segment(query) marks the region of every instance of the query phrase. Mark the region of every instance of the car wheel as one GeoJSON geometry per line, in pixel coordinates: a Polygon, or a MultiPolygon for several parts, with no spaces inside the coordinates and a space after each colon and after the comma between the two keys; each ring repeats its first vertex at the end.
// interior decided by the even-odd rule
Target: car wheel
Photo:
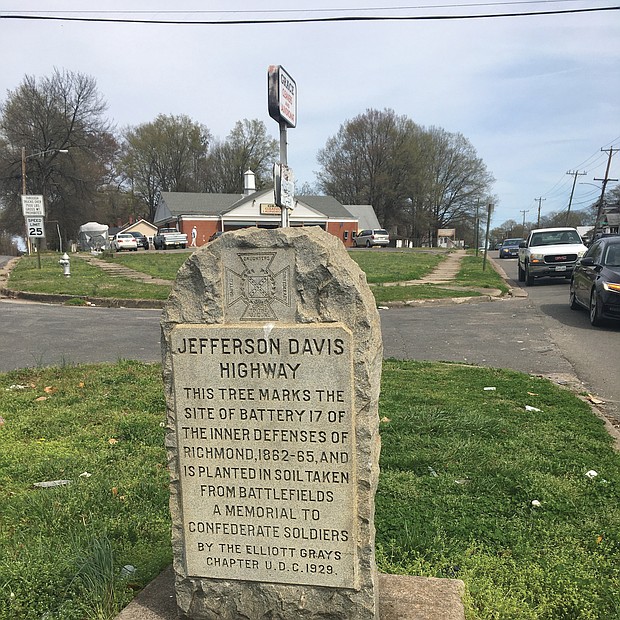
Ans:
{"type": "Polygon", "coordinates": [[[524,278],[526,286],[532,286],[534,282],[534,278],[530,271],[529,264],[526,264],[524,278]]]}
{"type": "Polygon", "coordinates": [[[580,307],[576,299],[575,294],[574,285],[574,281],[571,280],[569,294],[569,305],[572,310],[576,310],[580,309],[580,307]]]}
{"type": "Polygon", "coordinates": [[[522,268],[520,263],[518,263],[518,281],[520,282],[524,282],[525,280],[525,274],[523,269],[522,268]]]}
{"type": "Polygon", "coordinates": [[[366,248],[372,248],[372,244],[367,239],[366,244],[366,248]]]}
{"type": "Polygon", "coordinates": [[[603,323],[601,302],[598,294],[594,288],[591,293],[590,302],[589,312],[590,322],[593,326],[601,326],[603,323]]]}

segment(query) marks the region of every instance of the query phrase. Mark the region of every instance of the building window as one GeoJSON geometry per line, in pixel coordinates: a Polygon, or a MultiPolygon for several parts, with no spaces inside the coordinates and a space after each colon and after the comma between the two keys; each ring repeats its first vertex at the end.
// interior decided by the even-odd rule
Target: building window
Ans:
{"type": "Polygon", "coordinates": [[[349,231],[345,229],[343,237],[345,241],[348,240],[349,235],[349,231]]]}

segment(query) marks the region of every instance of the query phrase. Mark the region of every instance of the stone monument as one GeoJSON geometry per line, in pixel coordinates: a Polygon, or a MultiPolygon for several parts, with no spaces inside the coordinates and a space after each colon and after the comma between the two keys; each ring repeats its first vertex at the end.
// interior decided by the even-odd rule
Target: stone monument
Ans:
{"type": "Polygon", "coordinates": [[[182,617],[191,619],[360,620],[378,619],[377,576],[374,555],[374,498],[379,472],[378,402],[382,359],[382,346],[378,312],[364,275],[337,238],[315,227],[308,228],[248,229],[226,234],[193,254],[180,269],[162,318],[162,353],[168,417],[167,449],[171,479],[172,535],[176,599],[182,617]]]}

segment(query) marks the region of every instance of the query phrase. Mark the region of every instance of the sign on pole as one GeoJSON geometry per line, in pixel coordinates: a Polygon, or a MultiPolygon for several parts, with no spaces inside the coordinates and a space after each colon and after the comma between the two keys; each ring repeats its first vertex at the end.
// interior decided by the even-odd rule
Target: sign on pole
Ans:
{"type": "Polygon", "coordinates": [[[43,217],[45,215],[43,197],[42,195],[21,195],[22,205],[23,217],[34,216],[39,216],[43,217]]]}
{"type": "Polygon", "coordinates": [[[268,108],[270,116],[279,123],[283,123],[289,127],[295,128],[297,120],[297,90],[295,81],[292,78],[280,65],[271,65],[268,70],[268,108]]]}
{"type": "Polygon", "coordinates": [[[294,177],[292,169],[284,164],[278,163],[274,165],[274,169],[275,204],[280,207],[293,210],[294,205],[294,177]]]}
{"type": "Polygon", "coordinates": [[[29,238],[45,238],[44,221],[43,217],[34,216],[26,217],[26,223],[27,233],[29,238]]]}

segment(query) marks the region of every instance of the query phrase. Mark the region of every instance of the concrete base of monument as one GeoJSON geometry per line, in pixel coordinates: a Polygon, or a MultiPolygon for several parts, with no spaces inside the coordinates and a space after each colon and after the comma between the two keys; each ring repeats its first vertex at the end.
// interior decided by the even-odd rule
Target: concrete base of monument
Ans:
{"type": "MultiPolygon", "coordinates": [[[[403,575],[393,575],[379,574],[379,591],[380,595],[379,608],[380,620],[465,620],[462,596],[464,592],[464,583],[459,580],[420,577],[403,575]]],[[[171,567],[163,572],[152,582],[117,616],[116,620],[178,620],[174,591],[174,574],[171,567]]]]}

